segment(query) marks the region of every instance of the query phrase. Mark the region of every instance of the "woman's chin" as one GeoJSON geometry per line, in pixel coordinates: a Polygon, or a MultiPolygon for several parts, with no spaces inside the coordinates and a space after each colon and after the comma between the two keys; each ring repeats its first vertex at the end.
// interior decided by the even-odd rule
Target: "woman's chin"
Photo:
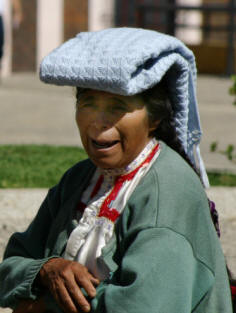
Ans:
{"type": "Polygon", "coordinates": [[[109,169],[120,168],[119,163],[121,162],[115,162],[114,160],[104,159],[100,158],[102,159],[94,158],[90,157],[90,158],[95,165],[100,168],[105,169],[109,169]]]}

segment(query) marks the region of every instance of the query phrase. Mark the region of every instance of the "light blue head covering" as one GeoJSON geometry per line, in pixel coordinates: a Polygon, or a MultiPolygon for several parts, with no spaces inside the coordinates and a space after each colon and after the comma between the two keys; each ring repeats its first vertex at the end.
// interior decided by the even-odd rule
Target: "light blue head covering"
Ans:
{"type": "Polygon", "coordinates": [[[195,82],[196,78],[196,68],[194,55],[181,41],[171,36],[149,30],[130,28],[112,28],[95,32],[82,32],[53,51],[43,59],[40,69],[40,77],[43,82],[59,85],[67,85],[100,90],[127,96],[137,94],[154,86],[165,76],[169,93],[169,97],[173,107],[177,133],[185,151],[193,163],[200,169],[200,173],[205,186],[209,185],[203,161],[200,155],[199,145],[202,132],[201,132],[199,116],[196,98],[195,82]]]}

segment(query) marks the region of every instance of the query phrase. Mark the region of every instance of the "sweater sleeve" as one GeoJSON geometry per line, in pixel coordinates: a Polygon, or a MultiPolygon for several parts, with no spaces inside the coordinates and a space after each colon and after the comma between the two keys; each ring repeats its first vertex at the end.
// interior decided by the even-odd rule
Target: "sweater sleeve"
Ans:
{"type": "Polygon", "coordinates": [[[169,229],[163,228],[150,228],[139,232],[124,254],[120,265],[118,269],[109,280],[105,281],[98,286],[96,298],[92,302],[92,313],[142,313],[146,312],[153,313],[163,312],[174,313],[187,313],[191,312],[203,298],[210,289],[213,284],[214,278],[213,273],[200,261],[195,256],[189,242],[181,235],[169,229]]]}
{"type": "Polygon", "coordinates": [[[12,235],[8,243],[4,256],[3,261],[0,265],[0,306],[5,307],[15,307],[20,298],[26,298],[35,299],[39,291],[35,288],[33,286],[34,281],[40,269],[44,263],[48,261],[52,256],[45,258],[45,248],[48,234],[54,217],[50,204],[51,201],[56,201],[55,196],[56,187],[50,191],[41,206],[36,216],[25,232],[21,233],[16,233],[12,235]]]}

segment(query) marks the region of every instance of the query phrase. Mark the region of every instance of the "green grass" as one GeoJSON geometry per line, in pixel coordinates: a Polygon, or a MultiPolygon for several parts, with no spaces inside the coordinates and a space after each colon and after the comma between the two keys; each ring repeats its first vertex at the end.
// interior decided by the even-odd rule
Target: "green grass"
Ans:
{"type": "Polygon", "coordinates": [[[208,175],[211,187],[212,186],[224,186],[235,187],[236,185],[236,176],[235,174],[223,173],[208,173],[208,175]]]}
{"type": "Polygon", "coordinates": [[[87,156],[83,149],[75,147],[54,146],[40,145],[0,145],[0,188],[47,188],[56,184],[66,170],[79,161],[86,158],[87,156]]]}
{"type": "MultiPolygon", "coordinates": [[[[48,188],[56,184],[60,179],[64,172],[74,164],[81,160],[86,158],[87,156],[83,149],[77,147],[59,146],[35,145],[0,145],[0,188],[48,188]]],[[[236,175],[230,174],[208,173],[211,186],[236,186],[236,175]]]]}

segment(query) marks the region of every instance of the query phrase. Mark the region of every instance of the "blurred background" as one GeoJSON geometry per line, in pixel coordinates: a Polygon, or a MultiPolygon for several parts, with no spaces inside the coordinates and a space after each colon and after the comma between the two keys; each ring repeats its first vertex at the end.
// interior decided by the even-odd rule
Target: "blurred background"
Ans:
{"type": "Polygon", "coordinates": [[[235,72],[235,51],[234,47],[235,37],[235,21],[236,17],[235,10],[235,0],[125,0],[29,0],[21,0],[23,19],[19,27],[12,27],[12,0],[2,0],[4,4],[3,15],[6,35],[5,40],[4,56],[2,66],[2,74],[6,76],[13,72],[32,72],[37,71],[40,60],[51,50],[67,39],[81,31],[92,30],[97,30],[113,26],[130,26],[154,29],[176,36],[181,39],[192,48],[196,56],[199,72],[220,75],[224,74],[228,75],[235,72]]]}
{"type": "Polygon", "coordinates": [[[70,123],[75,108],[64,103],[73,103],[73,94],[70,88],[53,88],[40,83],[38,76],[38,68],[43,57],[66,40],[83,31],[104,29],[108,27],[125,26],[149,28],[173,35],[184,41],[195,54],[198,71],[197,91],[204,135],[201,146],[204,159],[209,170],[228,170],[236,174],[236,163],[231,161],[221,153],[211,153],[211,148],[216,142],[220,149],[232,155],[236,141],[235,129],[236,121],[236,109],[231,105],[234,100],[229,94],[229,89],[233,83],[230,77],[236,72],[235,56],[236,0],[85,0],[0,0],[0,14],[2,10],[5,34],[4,50],[1,69],[2,83],[0,87],[0,144],[7,143],[36,143],[73,145],[79,142],[77,131],[74,124],[70,123]],[[51,119],[56,102],[57,108],[61,105],[56,115],[51,119]]]}

